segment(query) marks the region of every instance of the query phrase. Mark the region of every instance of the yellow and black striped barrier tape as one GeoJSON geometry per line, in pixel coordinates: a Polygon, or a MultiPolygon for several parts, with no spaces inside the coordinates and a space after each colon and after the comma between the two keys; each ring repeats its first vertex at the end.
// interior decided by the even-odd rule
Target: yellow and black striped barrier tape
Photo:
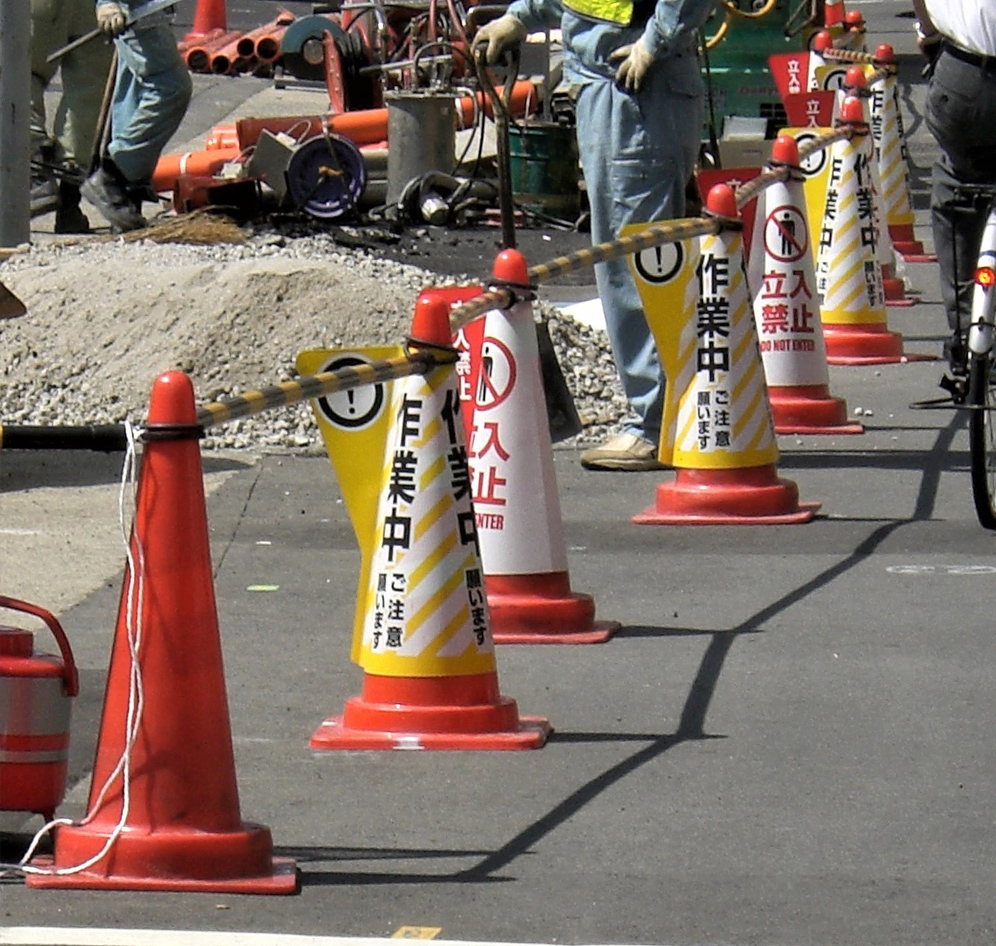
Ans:
{"type": "Polygon", "coordinates": [[[423,374],[440,365],[455,363],[458,357],[455,351],[442,348],[421,347],[403,356],[345,367],[281,383],[205,405],[197,410],[197,425],[206,428],[256,414],[261,412],[365,385],[393,380],[415,374],[423,374]]]}
{"type": "MultiPolygon", "coordinates": [[[[670,242],[677,242],[704,234],[717,234],[725,224],[720,218],[687,218],[648,225],[646,229],[632,235],[586,248],[532,267],[528,271],[530,284],[539,284],[579,269],[670,242]]],[[[494,308],[509,308],[516,301],[512,289],[493,289],[453,309],[450,315],[451,327],[455,333],[475,318],[494,308]]]]}

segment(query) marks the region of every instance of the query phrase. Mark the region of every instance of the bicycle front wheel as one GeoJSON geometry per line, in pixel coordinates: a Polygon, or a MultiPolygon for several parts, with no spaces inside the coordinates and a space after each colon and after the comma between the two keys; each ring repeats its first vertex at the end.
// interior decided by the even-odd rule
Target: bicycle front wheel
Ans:
{"type": "Polygon", "coordinates": [[[985,529],[996,529],[996,426],[996,394],[994,390],[993,363],[990,355],[973,355],[971,359],[969,382],[968,402],[971,407],[969,434],[972,490],[978,520],[985,529]]]}

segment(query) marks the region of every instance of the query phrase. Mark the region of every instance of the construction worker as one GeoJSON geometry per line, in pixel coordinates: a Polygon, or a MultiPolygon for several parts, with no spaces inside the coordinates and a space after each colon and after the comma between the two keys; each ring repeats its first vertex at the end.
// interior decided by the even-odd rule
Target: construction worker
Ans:
{"type": "MultiPolygon", "coordinates": [[[[561,26],[564,50],[563,73],[576,107],[576,132],[591,211],[592,242],[596,244],[616,239],[624,225],[669,219],[684,215],[686,186],[692,176],[702,137],[704,85],[698,63],[696,34],[720,0],[515,0],[504,15],[480,28],[474,39],[475,47],[485,45],[487,62],[494,64],[505,50],[522,42],[529,31],[546,26],[561,26]]],[[[612,350],[631,413],[621,434],[581,454],[581,462],[587,469],[656,470],[663,400],[663,377],[657,351],[625,258],[596,265],[596,279],[612,350]]]]}
{"type": "Polygon", "coordinates": [[[966,362],[966,336],[971,317],[973,276],[988,209],[987,202],[960,191],[961,185],[996,185],[996,0],[914,0],[918,45],[928,61],[930,80],[926,103],[926,122],[942,150],[932,169],[931,215],[934,240],[941,276],[941,291],[951,335],[943,345],[953,375],[964,375],[966,362]]]}
{"type": "Polygon", "coordinates": [[[156,199],[148,185],[163,149],[182,121],[192,94],[192,82],[174,37],[170,15],[165,12],[153,13],[127,26],[129,17],[141,4],[135,0],[97,0],[96,18],[101,31],[114,38],[117,55],[117,72],[111,112],[111,137],[99,166],[83,185],[82,195],[100,211],[115,232],[135,230],[147,225],[141,210],[142,199],[156,199]]]}
{"type": "Polygon", "coordinates": [[[96,24],[92,0],[31,0],[31,114],[30,129],[33,163],[32,171],[31,212],[33,216],[55,210],[55,233],[86,233],[90,223],[80,208],[80,184],[90,169],[96,130],[112,54],[110,43],[95,41],[84,44],[53,63],[46,62],[47,56],[93,29],[96,24]],[[63,92],[54,117],[54,126],[50,137],[44,95],[55,73],[60,67],[63,92]]]}

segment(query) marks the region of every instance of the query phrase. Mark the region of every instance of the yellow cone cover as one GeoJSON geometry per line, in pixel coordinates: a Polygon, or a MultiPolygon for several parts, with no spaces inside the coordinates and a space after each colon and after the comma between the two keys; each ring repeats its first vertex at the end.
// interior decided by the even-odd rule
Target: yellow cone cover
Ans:
{"type": "MultiPolygon", "coordinates": [[[[689,469],[734,469],[774,464],[778,457],[764,376],[743,269],[741,233],[729,231],[641,252],[629,260],[667,378],[660,455],[662,462],[689,469]]],[[[622,235],[641,229],[637,225],[625,228],[622,235]]]]}
{"type": "Polygon", "coordinates": [[[376,519],[375,540],[358,662],[368,673],[412,677],[428,677],[495,672],[494,651],[471,495],[471,485],[454,368],[445,366],[424,377],[414,376],[395,382],[391,408],[392,426],[380,481],[382,488],[376,519]]]}
{"type": "Polygon", "coordinates": [[[898,84],[891,73],[873,79],[870,84],[870,124],[877,151],[879,176],[881,180],[881,197],[887,225],[913,225],[914,217],[910,198],[911,190],[908,153],[906,147],[899,104],[898,84]]]}
{"type": "Polygon", "coordinates": [[[878,245],[871,160],[866,144],[867,136],[856,136],[853,141],[841,140],[830,146],[826,197],[817,249],[817,288],[821,298],[821,313],[824,324],[861,324],[886,323],[886,317],[881,267],[877,257],[878,245]]]}

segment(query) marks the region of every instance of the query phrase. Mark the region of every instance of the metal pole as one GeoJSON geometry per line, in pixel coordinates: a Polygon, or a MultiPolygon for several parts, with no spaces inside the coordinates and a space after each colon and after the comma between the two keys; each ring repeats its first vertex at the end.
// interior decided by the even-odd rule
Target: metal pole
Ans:
{"type": "Polygon", "coordinates": [[[1,0],[0,5],[0,247],[13,247],[30,241],[30,0],[1,0]]]}

